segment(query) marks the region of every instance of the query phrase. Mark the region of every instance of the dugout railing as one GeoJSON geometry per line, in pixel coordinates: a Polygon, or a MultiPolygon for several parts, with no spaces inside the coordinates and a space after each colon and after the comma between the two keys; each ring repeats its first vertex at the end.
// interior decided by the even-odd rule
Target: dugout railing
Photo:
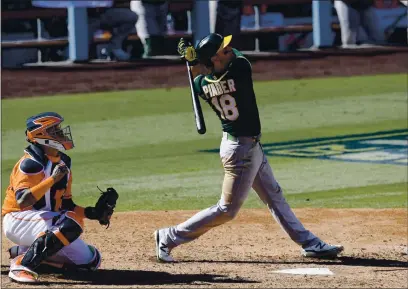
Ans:
{"type": "MultiPolygon", "coordinates": [[[[43,33],[42,20],[49,19],[53,17],[67,17],[67,9],[47,8],[49,9],[31,7],[27,10],[7,11],[2,11],[2,23],[11,20],[35,20],[37,23],[37,38],[28,40],[11,40],[13,41],[2,40],[1,45],[2,49],[29,48],[34,48],[38,49],[39,53],[38,61],[41,62],[41,53],[42,49],[54,47],[64,47],[68,45],[68,38],[44,38],[43,33]]],[[[313,31],[313,25],[309,23],[302,23],[300,24],[270,27],[265,27],[255,26],[254,29],[245,30],[241,30],[242,35],[250,36],[256,39],[269,34],[282,35],[286,33],[309,33],[313,31]]],[[[177,39],[183,37],[188,38],[192,38],[191,23],[191,11],[194,9],[194,0],[173,0],[169,2],[169,13],[184,11],[188,11],[189,21],[189,28],[185,31],[178,31],[166,34],[166,39],[177,39]]],[[[259,24],[259,19],[260,15],[258,6],[263,5],[304,4],[312,4],[312,0],[244,0],[244,5],[253,5],[255,13],[255,22],[259,24]]],[[[93,39],[95,44],[103,44],[109,42],[109,37],[97,37],[93,39]]],[[[116,6],[121,7],[130,7],[130,0],[116,0],[116,6]]],[[[129,34],[127,41],[131,42],[140,40],[137,34],[129,34]]],[[[332,28],[335,32],[341,29],[337,23],[332,23],[332,28]]],[[[255,44],[255,51],[259,51],[259,47],[255,44]]]]}

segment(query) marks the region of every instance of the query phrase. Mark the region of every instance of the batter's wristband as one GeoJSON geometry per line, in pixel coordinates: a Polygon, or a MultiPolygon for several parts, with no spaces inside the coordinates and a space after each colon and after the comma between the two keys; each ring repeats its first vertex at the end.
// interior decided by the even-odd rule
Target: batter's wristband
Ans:
{"type": "Polygon", "coordinates": [[[54,185],[54,181],[53,177],[49,177],[37,185],[33,187],[30,189],[32,194],[37,201],[41,199],[50,188],[54,185]]]}

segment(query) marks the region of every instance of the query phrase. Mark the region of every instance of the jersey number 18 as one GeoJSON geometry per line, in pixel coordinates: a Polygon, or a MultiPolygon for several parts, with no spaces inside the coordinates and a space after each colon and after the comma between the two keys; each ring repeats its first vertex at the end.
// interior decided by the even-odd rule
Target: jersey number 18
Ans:
{"type": "Polygon", "coordinates": [[[238,118],[239,114],[234,97],[228,94],[225,94],[218,97],[214,97],[210,99],[215,108],[220,112],[221,116],[222,119],[226,119],[232,121],[236,120],[238,118]]]}

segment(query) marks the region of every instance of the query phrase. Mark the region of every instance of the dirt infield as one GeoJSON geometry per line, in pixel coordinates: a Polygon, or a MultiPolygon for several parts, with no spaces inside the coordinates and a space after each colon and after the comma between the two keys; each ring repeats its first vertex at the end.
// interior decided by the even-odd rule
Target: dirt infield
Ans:
{"type": "MultiPolygon", "coordinates": [[[[170,288],[406,288],[408,279],[407,233],[407,212],[403,209],[385,209],[381,210],[367,209],[296,209],[295,212],[307,228],[327,241],[344,244],[345,250],[340,258],[332,260],[316,260],[300,257],[300,248],[286,236],[266,209],[262,210],[242,210],[236,219],[211,231],[195,241],[176,248],[173,252],[174,257],[181,262],[174,264],[155,263],[155,247],[152,233],[157,228],[177,224],[192,215],[196,211],[146,212],[116,213],[110,227],[107,231],[96,222],[87,221],[83,239],[99,248],[103,257],[101,271],[84,274],[41,274],[40,284],[49,288],[134,288],[139,287],[170,288]],[[296,275],[275,273],[274,271],[295,268],[327,268],[335,275],[296,275]]],[[[10,282],[8,278],[8,254],[4,253],[11,244],[3,235],[1,280],[3,288],[21,288],[34,287],[10,282]]]]}
{"type": "MultiPolygon", "coordinates": [[[[71,67],[54,66],[45,68],[37,68],[2,71],[2,98],[63,94],[71,93],[153,88],[163,88],[170,89],[176,86],[188,86],[185,67],[182,63],[173,61],[161,64],[159,59],[152,65],[146,65],[142,63],[116,64],[101,64],[83,65],[71,67]]],[[[408,73],[408,48],[395,51],[378,51],[362,50],[351,53],[322,52],[310,53],[297,53],[279,54],[267,57],[250,57],[253,65],[253,80],[267,80],[340,76],[392,73],[408,73]]]]}

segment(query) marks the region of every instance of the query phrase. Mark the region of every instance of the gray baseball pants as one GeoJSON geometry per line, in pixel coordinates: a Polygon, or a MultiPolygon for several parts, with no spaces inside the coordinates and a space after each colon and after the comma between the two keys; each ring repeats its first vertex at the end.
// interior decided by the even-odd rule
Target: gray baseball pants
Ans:
{"type": "Polygon", "coordinates": [[[220,155],[225,171],[221,197],[217,204],[199,212],[186,221],[173,227],[166,228],[162,241],[170,248],[192,241],[213,228],[231,220],[236,216],[247,197],[251,188],[253,188],[263,202],[266,204],[272,215],[282,228],[290,237],[293,241],[300,245],[307,244],[317,236],[305,229],[293,212],[284,197],[281,189],[274,176],[271,168],[259,142],[254,142],[252,138],[248,137],[240,137],[237,142],[228,139],[226,133],[224,133],[221,144],[220,151],[220,155]]]}

